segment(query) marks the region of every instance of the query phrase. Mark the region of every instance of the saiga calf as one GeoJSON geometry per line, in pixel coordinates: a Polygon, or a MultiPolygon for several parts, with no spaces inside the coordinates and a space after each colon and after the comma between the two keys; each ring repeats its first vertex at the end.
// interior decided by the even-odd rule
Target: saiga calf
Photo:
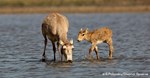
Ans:
{"type": "Polygon", "coordinates": [[[107,27],[103,27],[92,31],[87,30],[89,29],[83,30],[82,31],[82,27],[80,30],[78,34],[78,40],[79,42],[83,40],[85,40],[89,41],[92,45],[89,50],[89,54],[91,57],[91,52],[94,50],[96,54],[98,60],[99,58],[98,53],[98,49],[97,44],[99,44],[103,42],[108,44],[109,48],[109,59],[112,59],[113,47],[112,34],[112,30],[107,27]]]}

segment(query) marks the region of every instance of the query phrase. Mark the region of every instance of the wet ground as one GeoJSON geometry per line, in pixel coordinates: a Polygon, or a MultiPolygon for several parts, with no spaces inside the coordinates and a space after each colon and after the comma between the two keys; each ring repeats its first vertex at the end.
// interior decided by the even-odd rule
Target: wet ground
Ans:
{"type": "Polygon", "coordinates": [[[74,44],[75,48],[73,52],[73,64],[59,62],[60,60],[57,52],[57,62],[55,63],[51,61],[53,58],[53,54],[52,47],[50,41],[48,44],[49,47],[47,48],[46,53],[48,61],[44,62],[41,61],[44,44],[44,39],[41,33],[41,24],[44,17],[48,14],[29,14],[21,15],[23,14],[7,15],[0,15],[0,78],[55,78],[53,77],[62,78],[149,78],[150,76],[150,13],[117,13],[113,14],[113,13],[109,14],[63,14],[68,17],[70,25],[70,29],[68,33],[68,37],[74,39],[74,44]],[[77,34],[80,28],[89,28],[90,30],[102,27],[107,26],[113,30],[113,43],[115,50],[113,54],[113,59],[108,61],[108,52],[109,50],[107,44],[103,43],[98,46],[99,50],[99,55],[101,59],[99,60],[94,60],[96,59],[94,51],[92,54],[94,58],[92,61],[87,59],[88,50],[91,44],[85,41],[78,43],[77,40],[77,34]]]}

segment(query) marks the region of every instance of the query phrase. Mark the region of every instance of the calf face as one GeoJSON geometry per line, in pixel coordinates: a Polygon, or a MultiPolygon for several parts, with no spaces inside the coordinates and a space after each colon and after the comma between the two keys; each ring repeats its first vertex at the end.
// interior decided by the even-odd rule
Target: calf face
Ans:
{"type": "Polygon", "coordinates": [[[72,40],[68,43],[63,43],[61,40],[60,43],[62,45],[61,52],[65,57],[65,58],[68,62],[72,62],[73,58],[72,57],[72,49],[74,48],[73,44],[73,40],[72,40]]]}
{"type": "Polygon", "coordinates": [[[88,31],[88,29],[84,30],[81,29],[83,28],[81,28],[78,34],[78,40],[79,42],[86,39],[88,31]]]}

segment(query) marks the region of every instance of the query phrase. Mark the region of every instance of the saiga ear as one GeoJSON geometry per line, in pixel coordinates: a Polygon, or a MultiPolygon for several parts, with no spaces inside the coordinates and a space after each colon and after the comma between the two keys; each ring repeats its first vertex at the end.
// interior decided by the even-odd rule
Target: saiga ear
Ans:
{"type": "Polygon", "coordinates": [[[73,46],[73,39],[71,39],[70,42],[73,46]]]}
{"type": "Polygon", "coordinates": [[[72,45],[73,50],[74,48],[74,46],[72,45]]]}
{"type": "Polygon", "coordinates": [[[88,32],[88,28],[86,28],[86,34],[88,32]]]}
{"type": "Polygon", "coordinates": [[[63,49],[66,49],[68,47],[64,46],[63,45],[63,49]]]}
{"type": "Polygon", "coordinates": [[[86,28],[86,31],[88,31],[88,28],[86,28]]]}
{"type": "Polygon", "coordinates": [[[79,30],[82,31],[82,28],[79,30]]]}
{"type": "Polygon", "coordinates": [[[59,42],[59,44],[64,45],[64,43],[61,39],[59,42]]]}

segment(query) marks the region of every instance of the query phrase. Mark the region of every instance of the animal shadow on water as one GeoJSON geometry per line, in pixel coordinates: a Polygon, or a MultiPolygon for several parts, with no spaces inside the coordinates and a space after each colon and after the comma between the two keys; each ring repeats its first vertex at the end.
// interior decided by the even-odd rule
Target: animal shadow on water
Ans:
{"type": "Polygon", "coordinates": [[[72,63],[65,61],[59,61],[49,60],[49,59],[45,57],[45,58],[40,59],[40,61],[46,63],[46,65],[51,66],[58,67],[56,66],[61,67],[71,67],[69,66],[73,64],[72,63]]]}
{"type": "Polygon", "coordinates": [[[86,56],[82,59],[75,59],[74,62],[71,63],[66,61],[56,61],[49,59],[46,58],[43,62],[41,58],[40,61],[46,64],[46,66],[54,67],[67,68],[68,68],[80,65],[83,66],[81,65],[86,66],[89,64],[91,65],[95,64],[93,65],[101,64],[99,65],[103,64],[101,65],[105,64],[109,64],[107,63],[112,64],[114,64],[116,60],[115,58],[111,60],[107,58],[101,58],[98,60],[95,58],[94,57],[88,58],[88,56],[86,56]]]}
{"type": "Polygon", "coordinates": [[[113,59],[98,57],[101,59],[98,59],[94,58],[94,56],[85,55],[84,59],[85,58],[83,61],[88,61],[92,63],[96,63],[97,61],[97,63],[106,62],[111,63],[115,60],[117,59],[115,58],[111,58],[113,59]]]}

